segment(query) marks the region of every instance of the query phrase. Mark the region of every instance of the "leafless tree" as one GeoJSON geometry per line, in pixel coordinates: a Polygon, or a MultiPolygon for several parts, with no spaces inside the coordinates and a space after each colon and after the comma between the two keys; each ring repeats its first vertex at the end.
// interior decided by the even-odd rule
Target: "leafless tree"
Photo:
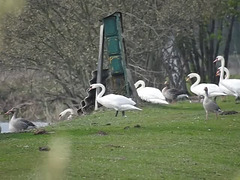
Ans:
{"type": "MultiPolygon", "coordinates": [[[[13,92],[13,87],[25,97],[16,103],[22,103],[28,97],[41,104],[42,111],[47,112],[49,107],[54,108],[56,102],[70,106],[78,106],[85,97],[92,71],[96,69],[98,53],[99,29],[102,18],[116,11],[123,12],[123,36],[125,40],[127,62],[135,80],[142,79],[149,85],[162,89],[164,80],[168,79],[173,87],[186,89],[184,77],[191,71],[199,73],[204,80],[214,81],[214,68],[212,61],[218,53],[224,53],[227,57],[231,40],[232,28],[239,15],[239,2],[235,0],[230,1],[226,0],[205,0],[201,1],[195,0],[134,0],[130,1],[124,0],[111,1],[107,0],[97,0],[93,1],[87,0],[61,0],[57,1],[51,0],[28,0],[19,16],[6,15],[4,23],[1,28],[3,43],[0,54],[1,71],[16,80],[11,83],[4,81],[7,85],[9,91],[13,92]],[[18,74],[25,80],[31,80],[16,83],[18,74]],[[225,39],[225,31],[228,35],[225,39]]],[[[108,61],[104,59],[104,66],[108,68],[108,61]]],[[[20,95],[14,94],[17,100],[20,95]]],[[[6,94],[6,101],[10,97],[6,94]]]]}

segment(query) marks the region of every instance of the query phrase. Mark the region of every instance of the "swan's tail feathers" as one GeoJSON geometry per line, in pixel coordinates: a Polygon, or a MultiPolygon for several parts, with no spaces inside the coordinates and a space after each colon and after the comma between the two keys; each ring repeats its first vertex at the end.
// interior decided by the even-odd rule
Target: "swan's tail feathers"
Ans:
{"type": "Polygon", "coordinates": [[[209,97],[221,96],[225,96],[226,94],[222,92],[212,92],[214,93],[209,93],[209,97]]]}
{"type": "Polygon", "coordinates": [[[137,103],[133,101],[132,98],[127,98],[131,101],[132,105],[135,105],[137,103]]]}
{"type": "Polygon", "coordinates": [[[184,100],[188,99],[190,103],[192,102],[189,96],[187,95],[189,94],[181,94],[177,96],[177,100],[184,100]]]}
{"type": "Polygon", "coordinates": [[[121,107],[122,111],[129,110],[143,110],[139,108],[132,105],[126,104],[128,105],[122,105],[121,107]]]}
{"type": "Polygon", "coordinates": [[[155,104],[161,104],[165,105],[169,104],[166,100],[156,99],[150,99],[147,101],[155,104]]]}
{"type": "Polygon", "coordinates": [[[189,99],[189,96],[186,94],[181,94],[177,96],[177,99],[181,99],[185,98],[189,99]]]}
{"type": "Polygon", "coordinates": [[[134,108],[137,110],[138,110],[142,111],[143,110],[137,107],[134,108]]]}

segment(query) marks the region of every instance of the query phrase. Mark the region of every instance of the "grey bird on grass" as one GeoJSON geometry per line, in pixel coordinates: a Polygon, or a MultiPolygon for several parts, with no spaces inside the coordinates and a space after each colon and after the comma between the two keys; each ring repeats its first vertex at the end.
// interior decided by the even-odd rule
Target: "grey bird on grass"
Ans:
{"type": "Polygon", "coordinates": [[[179,99],[189,99],[189,96],[188,96],[186,91],[181,90],[173,88],[170,88],[170,86],[168,82],[169,81],[165,81],[164,85],[166,86],[162,89],[162,93],[168,102],[174,102],[178,100],[179,99]]]}
{"type": "Polygon", "coordinates": [[[218,114],[220,113],[224,113],[223,112],[216,103],[217,102],[215,102],[209,98],[208,93],[208,88],[206,87],[204,88],[205,94],[203,102],[203,106],[205,110],[206,114],[206,119],[207,121],[209,112],[215,113],[216,115],[216,119],[218,118],[218,114]]]}
{"type": "Polygon", "coordinates": [[[8,115],[12,115],[12,116],[9,122],[9,128],[10,132],[18,132],[26,130],[29,128],[36,128],[35,124],[34,124],[31,122],[23,118],[19,117],[17,117],[18,115],[19,110],[23,107],[30,105],[32,105],[32,103],[22,103],[24,104],[20,104],[12,108],[4,114],[8,115]]]}

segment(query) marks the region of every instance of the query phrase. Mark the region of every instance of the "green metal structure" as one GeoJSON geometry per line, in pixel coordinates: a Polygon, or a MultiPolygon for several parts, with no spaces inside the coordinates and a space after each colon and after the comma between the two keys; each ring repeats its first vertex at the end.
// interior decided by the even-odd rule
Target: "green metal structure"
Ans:
{"type": "Polygon", "coordinates": [[[129,95],[129,88],[126,67],[126,61],[124,44],[122,36],[123,29],[122,26],[122,15],[120,12],[116,12],[111,15],[104,18],[103,17],[104,33],[104,37],[106,41],[107,50],[109,63],[110,65],[110,69],[113,80],[113,89],[119,90],[121,88],[125,86],[126,94],[128,97],[129,95]]]}
{"type": "Polygon", "coordinates": [[[124,73],[123,69],[122,60],[122,51],[121,51],[123,47],[122,48],[121,37],[121,14],[119,13],[114,13],[114,14],[107,17],[103,19],[104,27],[104,35],[107,41],[107,50],[110,62],[111,71],[112,75],[119,75],[124,73]]]}

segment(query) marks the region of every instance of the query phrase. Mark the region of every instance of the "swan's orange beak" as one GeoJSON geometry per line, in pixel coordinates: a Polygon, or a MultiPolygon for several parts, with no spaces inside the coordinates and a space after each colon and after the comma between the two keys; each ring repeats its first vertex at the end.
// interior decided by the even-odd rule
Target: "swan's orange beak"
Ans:
{"type": "Polygon", "coordinates": [[[217,63],[215,62],[219,61],[217,57],[213,62],[213,63],[217,63]]]}
{"type": "Polygon", "coordinates": [[[190,81],[190,77],[188,77],[187,76],[186,81],[190,81]]]}
{"type": "Polygon", "coordinates": [[[216,75],[216,76],[220,76],[220,70],[217,70],[216,75]]]}

